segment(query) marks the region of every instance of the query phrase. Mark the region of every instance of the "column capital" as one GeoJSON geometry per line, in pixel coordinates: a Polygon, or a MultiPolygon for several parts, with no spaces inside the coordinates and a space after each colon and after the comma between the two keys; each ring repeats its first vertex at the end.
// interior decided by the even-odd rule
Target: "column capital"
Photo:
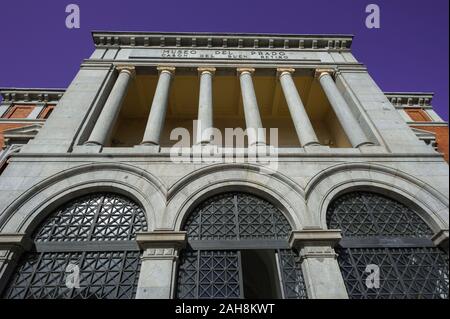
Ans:
{"type": "Polygon", "coordinates": [[[432,240],[435,245],[443,248],[447,250],[448,250],[449,242],[449,229],[443,229],[438,232],[432,237],[432,240]]]}
{"type": "Polygon", "coordinates": [[[136,73],[135,67],[131,65],[116,65],[116,70],[120,73],[125,72],[123,73],[127,73],[133,78],[135,77],[136,73]]]}
{"type": "Polygon", "coordinates": [[[168,73],[173,76],[175,74],[176,68],[171,66],[158,66],[157,69],[160,74],[163,73],[168,73]]]}
{"type": "Polygon", "coordinates": [[[252,74],[256,71],[255,70],[254,68],[237,68],[237,72],[239,76],[240,75],[246,73],[252,74]]]}
{"type": "Polygon", "coordinates": [[[291,74],[295,72],[295,69],[293,68],[277,68],[277,76],[278,78],[282,76],[284,74],[291,74]]]}
{"type": "Polygon", "coordinates": [[[328,74],[333,77],[335,73],[335,70],[333,69],[317,69],[316,68],[314,77],[320,79],[323,75],[328,74]]]}
{"type": "Polygon", "coordinates": [[[140,248],[144,249],[159,248],[172,248],[181,249],[185,247],[187,240],[187,233],[183,231],[152,231],[154,232],[137,233],[136,240],[140,248]]]}
{"type": "Polygon", "coordinates": [[[200,67],[196,69],[198,70],[198,72],[200,75],[204,73],[208,73],[212,75],[214,75],[216,71],[216,68],[214,67],[200,67]]]}
{"type": "Polygon", "coordinates": [[[32,243],[28,237],[27,238],[25,234],[17,234],[1,233],[0,236],[0,250],[15,250],[13,249],[25,251],[30,249],[32,245],[32,243]]]}
{"type": "Polygon", "coordinates": [[[297,231],[292,231],[289,239],[289,243],[292,248],[301,249],[308,246],[318,247],[319,246],[328,247],[332,248],[336,246],[342,238],[341,230],[325,230],[317,228],[310,228],[297,231]]]}

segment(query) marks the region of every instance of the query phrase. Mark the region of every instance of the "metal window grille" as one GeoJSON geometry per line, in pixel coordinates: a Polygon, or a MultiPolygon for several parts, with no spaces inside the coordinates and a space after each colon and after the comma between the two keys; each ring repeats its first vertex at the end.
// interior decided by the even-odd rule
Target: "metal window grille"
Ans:
{"type": "Polygon", "coordinates": [[[329,229],[342,229],[343,239],[337,249],[339,263],[350,298],[412,298],[416,299],[435,298],[448,298],[449,282],[449,276],[448,255],[435,246],[430,238],[433,234],[431,229],[420,216],[406,206],[394,200],[382,195],[366,192],[354,192],[343,195],[332,203],[328,209],[327,220],[329,229]],[[375,284],[366,282],[374,278],[368,278],[371,273],[368,269],[368,265],[376,265],[379,270],[379,281],[375,284]]]}
{"type": "Polygon", "coordinates": [[[136,232],[148,230],[144,211],[135,203],[120,195],[106,193],[90,195],[77,199],[63,206],[45,220],[38,230],[34,238],[35,250],[24,255],[4,294],[4,298],[17,299],[70,299],[74,298],[87,299],[129,299],[135,296],[140,266],[140,252],[135,240],[136,232]],[[79,288],[70,287],[66,283],[69,274],[68,269],[69,265],[79,267],[79,288]]]}
{"type": "Polygon", "coordinates": [[[241,250],[246,249],[272,249],[278,252],[277,256],[280,267],[280,278],[285,298],[306,298],[306,291],[298,257],[294,251],[289,249],[287,240],[291,230],[290,224],[279,210],[274,206],[261,198],[245,193],[228,193],[214,196],[201,204],[189,215],[184,228],[187,232],[189,247],[181,253],[178,274],[177,296],[182,299],[213,298],[225,299],[230,298],[244,298],[242,279],[241,250]]]}

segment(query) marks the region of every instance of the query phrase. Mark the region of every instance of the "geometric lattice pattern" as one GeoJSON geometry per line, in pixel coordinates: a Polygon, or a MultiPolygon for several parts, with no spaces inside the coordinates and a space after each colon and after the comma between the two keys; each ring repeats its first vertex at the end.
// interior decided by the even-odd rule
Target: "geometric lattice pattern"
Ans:
{"type": "Polygon", "coordinates": [[[307,299],[307,295],[303,275],[301,269],[299,256],[292,250],[279,250],[278,253],[280,266],[282,270],[282,278],[284,293],[286,299],[307,299]]]}
{"type": "Polygon", "coordinates": [[[373,236],[396,237],[404,237],[427,238],[433,235],[432,231],[420,216],[404,205],[387,197],[378,194],[366,192],[353,192],[340,197],[329,206],[327,217],[328,221],[328,227],[331,229],[342,229],[342,234],[346,237],[366,237],[373,236]]]}
{"type": "Polygon", "coordinates": [[[190,215],[186,223],[185,228],[188,234],[189,240],[225,240],[254,239],[287,239],[291,230],[290,224],[278,209],[271,204],[255,196],[243,193],[226,193],[211,198],[207,200],[195,209],[190,215]]]}
{"type": "Polygon", "coordinates": [[[147,224],[144,212],[137,204],[119,195],[113,194],[97,194],[83,197],[64,206],[49,218],[41,228],[35,239],[38,242],[58,242],[91,241],[126,240],[131,240],[135,238],[136,232],[146,230],[147,224]]]}
{"type": "Polygon", "coordinates": [[[329,229],[342,229],[344,238],[356,241],[361,238],[376,239],[368,243],[359,243],[359,247],[345,247],[345,243],[336,249],[338,260],[349,296],[356,299],[365,298],[416,299],[449,298],[449,274],[448,255],[436,247],[429,247],[419,241],[407,244],[407,239],[429,239],[433,233],[430,227],[414,212],[402,204],[381,195],[365,192],[356,192],[344,195],[333,202],[328,209],[327,221],[329,229]],[[384,247],[382,238],[387,237],[397,239],[390,242],[389,247],[384,247]],[[374,277],[374,265],[378,268],[380,274],[374,277]],[[374,284],[375,277],[378,283],[374,284]]]}
{"type": "Polygon", "coordinates": [[[448,299],[449,295],[449,271],[448,256],[437,248],[371,248],[349,249],[341,248],[337,250],[339,255],[338,259],[347,289],[350,297],[355,299],[368,298],[401,299],[405,298],[412,299],[433,299],[437,298],[448,299]],[[380,270],[379,288],[368,288],[373,286],[365,284],[370,272],[365,269],[370,263],[378,266],[380,270]]]}
{"type": "MultiPolygon", "coordinates": [[[[223,246],[223,241],[250,240],[257,242],[263,240],[287,240],[291,230],[290,224],[279,210],[268,202],[250,194],[234,192],[222,194],[212,197],[201,204],[191,213],[186,222],[184,228],[187,232],[189,241],[217,241],[217,247],[222,250],[192,250],[191,248],[183,250],[181,254],[178,275],[177,296],[181,299],[212,299],[243,298],[241,259],[240,251],[231,249],[226,251],[223,246]]],[[[279,250],[279,261],[281,268],[281,275],[286,298],[305,298],[306,294],[300,264],[296,255],[292,250],[279,250]]],[[[262,243],[260,249],[266,248],[262,243]]]]}
{"type": "Polygon", "coordinates": [[[140,251],[116,252],[89,252],[81,253],[77,252],[63,253],[30,253],[26,257],[5,295],[9,299],[134,299],[140,266],[140,251]],[[69,264],[80,266],[80,289],[69,289],[66,284],[67,276],[66,270],[69,264]]]}
{"type": "Polygon", "coordinates": [[[130,246],[113,249],[109,249],[108,245],[118,241],[129,241],[135,239],[137,231],[147,231],[147,224],[144,212],[137,204],[117,194],[94,194],[77,199],[59,209],[53,214],[40,226],[34,239],[35,243],[46,243],[45,249],[35,252],[25,253],[4,294],[4,298],[19,299],[124,299],[134,298],[136,291],[140,267],[140,251],[130,246]],[[74,274],[73,267],[79,268],[79,288],[71,288],[67,283],[68,277],[74,274]],[[94,249],[100,251],[86,251],[86,246],[103,241],[101,248],[94,249]]]}
{"type": "Polygon", "coordinates": [[[177,296],[181,299],[234,299],[243,297],[240,288],[240,263],[239,252],[227,250],[215,251],[199,250],[201,251],[184,250],[181,255],[181,259],[178,277],[178,286],[177,296]]]}

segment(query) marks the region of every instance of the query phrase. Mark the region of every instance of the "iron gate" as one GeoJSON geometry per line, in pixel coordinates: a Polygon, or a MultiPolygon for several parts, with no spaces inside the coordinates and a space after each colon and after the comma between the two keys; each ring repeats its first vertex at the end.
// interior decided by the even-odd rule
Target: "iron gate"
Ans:
{"type": "Polygon", "coordinates": [[[241,251],[247,249],[271,249],[276,253],[283,298],[306,298],[306,292],[297,253],[289,248],[287,240],[291,230],[290,224],[279,210],[270,203],[256,196],[244,193],[227,193],[212,197],[201,204],[189,215],[184,227],[187,232],[188,240],[188,248],[181,252],[178,274],[177,297],[183,299],[190,299],[205,298],[209,299],[244,298],[241,251]]]}

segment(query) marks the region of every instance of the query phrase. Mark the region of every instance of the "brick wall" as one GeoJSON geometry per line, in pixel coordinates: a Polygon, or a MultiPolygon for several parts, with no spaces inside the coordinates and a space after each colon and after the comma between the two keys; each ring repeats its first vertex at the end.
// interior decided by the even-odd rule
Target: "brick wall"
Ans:
{"type": "Polygon", "coordinates": [[[449,162],[449,129],[448,127],[438,126],[413,126],[411,127],[416,128],[422,130],[431,132],[435,134],[436,135],[436,139],[438,150],[439,152],[443,154],[446,161],[449,162]]]}

